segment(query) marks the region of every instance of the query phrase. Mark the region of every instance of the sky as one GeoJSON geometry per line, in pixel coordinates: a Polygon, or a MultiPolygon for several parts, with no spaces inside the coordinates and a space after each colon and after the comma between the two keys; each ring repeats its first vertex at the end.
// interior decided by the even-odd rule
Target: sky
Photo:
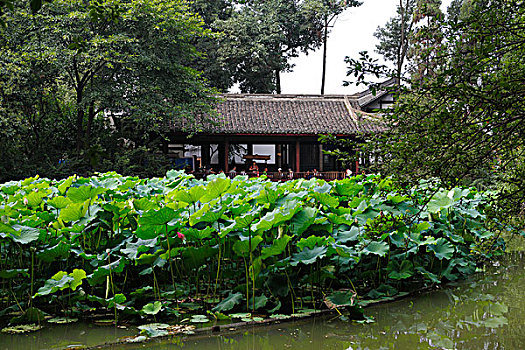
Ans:
{"type": "MultiPolygon", "coordinates": [[[[327,68],[325,94],[350,94],[366,89],[361,85],[357,87],[353,84],[347,87],[342,86],[344,80],[347,80],[346,75],[347,70],[344,58],[348,56],[358,59],[360,51],[367,51],[379,58],[380,56],[373,52],[378,41],[373,35],[378,26],[382,26],[394,15],[398,0],[363,0],[363,6],[349,9],[339,16],[328,39],[327,48],[327,68]]],[[[281,74],[281,86],[283,94],[320,94],[322,65],[322,47],[314,52],[303,54],[291,61],[295,66],[292,72],[281,74]]],[[[442,9],[444,12],[452,0],[443,0],[442,9]]]]}

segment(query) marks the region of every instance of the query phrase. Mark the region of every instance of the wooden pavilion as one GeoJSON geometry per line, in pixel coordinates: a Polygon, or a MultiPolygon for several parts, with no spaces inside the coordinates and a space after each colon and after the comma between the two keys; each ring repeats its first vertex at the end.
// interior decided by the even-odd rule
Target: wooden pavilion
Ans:
{"type": "MultiPolygon", "coordinates": [[[[327,146],[320,143],[317,138],[322,134],[331,134],[343,138],[358,138],[363,134],[379,132],[385,129],[380,117],[363,111],[367,107],[359,102],[367,100],[361,95],[309,95],[225,94],[222,101],[217,106],[218,124],[207,127],[205,132],[199,133],[190,138],[184,133],[172,128],[170,139],[164,146],[164,151],[171,155],[177,163],[191,167],[197,171],[220,171],[229,172],[233,169],[237,172],[248,171],[253,162],[257,163],[260,172],[278,172],[280,167],[284,173],[290,169],[296,173],[316,170],[322,172],[340,172],[344,170],[335,158],[322,152],[327,146]]],[[[359,170],[359,163],[351,166],[353,173],[359,170]]]]}

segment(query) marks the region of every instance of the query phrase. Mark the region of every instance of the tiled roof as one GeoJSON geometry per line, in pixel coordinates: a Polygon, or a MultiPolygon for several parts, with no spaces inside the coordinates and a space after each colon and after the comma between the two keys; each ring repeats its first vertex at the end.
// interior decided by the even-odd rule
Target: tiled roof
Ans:
{"type": "Polygon", "coordinates": [[[377,132],[384,130],[384,125],[378,117],[359,111],[358,96],[328,95],[268,95],[246,94],[228,94],[223,96],[223,101],[218,104],[217,109],[219,116],[219,125],[212,128],[211,132],[225,134],[305,134],[316,135],[326,133],[330,133],[342,135],[377,132]]]}

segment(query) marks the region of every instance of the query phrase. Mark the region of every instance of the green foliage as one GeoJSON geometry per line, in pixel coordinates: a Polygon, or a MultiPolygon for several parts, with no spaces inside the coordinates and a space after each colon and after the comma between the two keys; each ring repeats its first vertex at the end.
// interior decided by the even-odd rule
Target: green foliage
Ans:
{"type": "Polygon", "coordinates": [[[39,307],[51,304],[73,309],[76,317],[95,306],[112,309],[116,319],[124,317],[171,317],[186,314],[194,322],[206,322],[195,311],[233,312],[294,313],[299,303],[315,310],[326,299],[335,305],[347,305],[365,294],[374,299],[445,281],[455,280],[473,272],[478,264],[501,253],[503,245],[493,229],[503,227],[486,218],[487,198],[473,189],[460,188],[445,191],[428,182],[407,192],[401,192],[390,179],[363,176],[332,182],[317,179],[273,183],[262,178],[237,177],[231,180],[219,175],[205,181],[180,173],[170,172],[165,178],[143,179],[108,173],[89,178],[75,177],[57,181],[43,178],[32,178],[0,185],[0,259],[2,263],[0,274],[6,286],[0,293],[0,297],[14,294],[21,301],[25,295],[36,294],[31,303],[39,307]],[[42,195],[34,207],[23,201],[37,189],[42,195]]]}
{"type": "Polygon", "coordinates": [[[173,0],[158,2],[146,0],[86,1],[77,0],[73,1],[56,0],[47,4],[34,14],[26,10],[20,2],[0,1],[0,5],[13,4],[13,10],[1,15],[8,29],[3,30],[0,39],[0,141],[3,146],[0,150],[0,182],[38,172],[57,177],[64,177],[75,171],[79,173],[113,170],[128,171],[135,174],[163,174],[169,164],[167,158],[152,153],[160,148],[164,135],[171,127],[191,132],[201,130],[203,123],[213,115],[214,91],[208,88],[199,72],[190,67],[191,62],[202,59],[192,44],[209,34],[199,17],[190,12],[185,1],[173,0]],[[152,173],[158,167],[160,172],[152,173]]]}

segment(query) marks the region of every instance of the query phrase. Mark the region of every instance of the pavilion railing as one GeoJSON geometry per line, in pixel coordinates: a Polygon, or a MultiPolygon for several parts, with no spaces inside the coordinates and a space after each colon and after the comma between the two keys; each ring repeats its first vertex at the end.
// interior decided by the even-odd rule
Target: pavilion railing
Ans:
{"type": "MultiPolygon", "coordinates": [[[[334,171],[328,171],[324,172],[318,172],[315,174],[312,172],[280,172],[268,172],[266,175],[270,180],[275,181],[284,181],[303,178],[308,179],[315,177],[321,179],[327,180],[327,181],[344,179],[346,176],[346,172],[334,171]]],[[[246,175],[249,177],[257,177],[263,175],[263,173],[255,174],[257,173],[243,173],[239,172],[231,173],[231,172],[226,175],[232,178],[238,175],[246,175]]],[[[199,179],[205,178],[210,173],[198,172],[193,172],[192,174],[199,179]]]]}

